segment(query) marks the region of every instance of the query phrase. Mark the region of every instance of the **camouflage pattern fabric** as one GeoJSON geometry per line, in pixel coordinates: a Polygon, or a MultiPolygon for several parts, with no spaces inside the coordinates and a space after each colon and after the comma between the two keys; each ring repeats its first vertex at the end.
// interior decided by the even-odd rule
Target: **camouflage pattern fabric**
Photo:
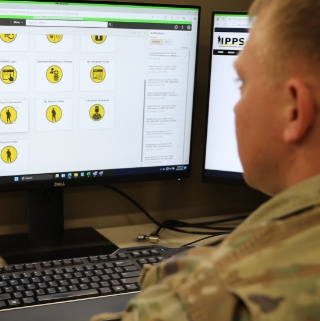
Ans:
{"type": "MultiPolygon", "coordinates": [[[[191,250],[179,257],[165,261],[158,265],[145,267],[141,277],[142,292],[131,300],[122,316],[124,321],[245,321],[253,320],[292,321],[313,321],[320,320],[320,175],[292,187],[271,199],[258,209],[218,246],[197,248],[191,250]]],[[[93,319],[99,321],[99,315],[93,319]]]]}

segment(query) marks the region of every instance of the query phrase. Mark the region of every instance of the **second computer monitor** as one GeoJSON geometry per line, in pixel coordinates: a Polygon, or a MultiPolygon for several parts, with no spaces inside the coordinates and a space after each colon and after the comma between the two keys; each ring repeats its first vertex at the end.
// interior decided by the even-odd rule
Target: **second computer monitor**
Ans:
{"type": "Polygon", "coordinates": [[[239,181],[243,181],[243,169],[238,154],[235,130],[235,125],[233,109],[240,97],[239,86],[237,82],[237,75],[233,65],[239,53],[244,47],[249,35],[250,24],[246,13],[224,12],[214,12],[212,16],[212,33],[210,83],[206,145],[204,172],[203,180],[207,182],[214,182],[224,179],[235,179],[239,181]]]}

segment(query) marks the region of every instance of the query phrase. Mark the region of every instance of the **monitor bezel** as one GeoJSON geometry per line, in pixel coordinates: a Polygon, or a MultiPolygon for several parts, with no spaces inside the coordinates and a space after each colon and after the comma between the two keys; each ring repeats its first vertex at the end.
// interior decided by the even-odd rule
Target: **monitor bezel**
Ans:
{"type": "MultiPolygon", "coordinates": [[[[111,172],[123,170],[125,172],[144,169],[143,167],[139,168],[112,169],[107,176],[100,177],[96,177],[72,179],[64,178],[45,180],[39,180],[23,182],[16,182],[0,184],[0,192],[13,191],[20,191],[38,189],[70,187],[83,186],[102,185],[113,183],[121,183],[140,182],[182,179],[189,178],[191,174],[192,146],[192,141],[194,126],[194,119],[195,101],[197,74],[198,58],[200,21],[201,13],[201,6],[195,5],[189,5],[157,3],[141,3],[130,1],[121,2],[113,1],[95,1],[73,0],[69,0],[53,3],[53,1],[47,0],[37,0],[29,2],[36,3],[44,3],[61,4],[66,3],[89,4],[127,6],[169,8],[188,8],[198,10],[197,29],[196,56],[195,65],[193,99],[193,105],[191,119],[190,146],[189,163],[186,165],[188,170],[180,171],[163,171],[160,173],[150,173],[136,174],[132,173],[116,174],[111,172]]],[[[16,175],[10,175],[2,177],[13,177],[16,175]]],[[[87,171],[92,171],[96,169],[88,169],[87,171]]],[[[165,164],[160,167],[167,167],[165,164]]],[[[146,167],[147,170],[153,167],[146,167]]],[[[34,174],[26,174],[30,175],[34,174]]]]}

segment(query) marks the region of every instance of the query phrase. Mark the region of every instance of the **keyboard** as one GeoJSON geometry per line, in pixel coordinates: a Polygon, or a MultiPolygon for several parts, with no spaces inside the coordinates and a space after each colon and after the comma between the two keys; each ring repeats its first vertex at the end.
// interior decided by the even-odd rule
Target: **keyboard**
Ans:
{"type": "Polygon", "coordinates": [[[123,310],[127,302],[140,291],[138,281],[142,268],[146,264],[156,264],[168,258],[186,251],[189,248],[170,248],[154,245],[131,248],[121,248],[111,254],[66,259],[4,266],[0,270],[0,320],[4,321],[9,320],[50,320],[50,314],[53,320],[89,320],[92,315],[108,311],[114,312],[123,310]],[[74,303],[72,308],[66,303],[74,303]],[[77,313],[71,313],[74,309],[77,313]]]}

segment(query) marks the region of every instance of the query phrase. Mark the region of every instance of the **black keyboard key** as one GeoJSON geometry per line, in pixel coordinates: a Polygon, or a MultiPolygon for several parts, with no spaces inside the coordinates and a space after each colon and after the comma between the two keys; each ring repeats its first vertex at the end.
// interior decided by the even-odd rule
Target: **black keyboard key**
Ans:
{"type": "Polygon", "coordinates": [[[140,271],[134,271],[130,272],[127,272],[121,273],[122,278],[125,278],[136,277],[140,276],[140,271]]]}
{"type": "Polygon", "coordinates": [[[111,280],[109,279],[111,278],[107,275],[102,275],[101,278],[103,281],[111,280]]]}
{"type": "Polygon", "coordinates": [[[111,277],[113,279],[120,279],[120,275],[116,273],[117,274],[112,274],[111,277]]]}
{"type": "Polygon", "coordinates": [[[42,279],[44,282],[48,282],[52,281],[52,277],[50,276],[43,276],[42,279]]]}
{"type": "Polygon", "coordinates": [[[21,278],[21,275],[17,273],[13,273],[15,274],[12,274],[12,279],[16,280],[21,278]]]}
{"type": "Polygon", "coordinates": [[[89,288],[90,287],[86,284],[80,284],[79,286],[81,290],[88,290],[89,288]]]}
{"type": "Polygon", "coordinates": [[[108,281],[102,281],[104,282],[100,282],[101,287],[109,287],[109,285],[110,285],[108,281]]]}
{"type": "Polygon", "coordinates": [[[62,266],[62,262],[60,260],[56,260],[52,262],[54,267],[61,267],[62,266]]]}
{"type": "Polygon", "coordinates": [[[6,302],[2,301],[0,301],[0,309],[3,309],[7,307],[7,306],[6,302]]]}
{"type": "Polygon", "coordinates": [[[43,268],[48,268],[52,267],[52,266],[51,262],[42,262],[41,265],[43,268]]]}
{"type": "Polygon", "coordinates": [[[105,267],[104,266],[103,264],[96,264],[95,263],[94,268],[98,270],[101,270],[105,267]]]}
{"type": "Polygon", "coordinates": [[[20,292],[17,292],[13,293],[14,300],[15,299],[19,299],[23,297],[22,293],[20,292]]]}
{"type": "Polygon", "coordinates": [[[146,250],[142,250],[141,253],[143,257],[147,257],[151,256],[151,255],[150,251],[146,250]]]}
{"type": "Polygon", "coordinates": [[[142,254],[140,252],[136,251],[130,253],[134,258],[138,258],[142,256],[142,254]]]}
{"type": "Polygon", "coordinates": [[[157,258],[151,258],[147,259],[147,260],[149,264],[154,264],[158,262],[156,259],[157,258]]]}
{"type": "Polygon", "coordinates": [[[125,284],[124,287],[128,292],[135,291],[139,291],[139,287],[135,284],[125,284]]]}
{"type": "Polygon", "coordinates": [[[83,264],[82,260],[78,258],[73,258],[75,259],[72,259],[73,264],[77,265],[82,264],[83,264]]]}
{"type": "Polygon", "coordinates": [[[19,284],[18,280],[10,280],[9,283],[11,286],[18,286],[19,284]]]}
{"type": "Polygon", "coordinates": [[[42,303],[58,302],[61,301],[76,299],[87,298],[99,296],[98,290],[94,289],[90,289],[88,290],[79,291],[71,292],[59,293],[41,296],[38,299],[39,302],[42,303]]]}
{"type": "Polygon", "coordinates": [[[74,272],[74,268],[72,267],[68,267],[66,268],[65,269],[65,273],[73,273],[74,272]]]}
{"type": "Polygon", "coordinates": [[[109,260],[117,260],[118,259],[117,255],[113,254],[110,254],[109,256],[108,254],[109,260]]]}
{"type": "Polygon", "coordinates": [[[3,275],[1,278],[2,281],[10,280],[10,275],[3,275]]]}
{"type": "Polygon", "coordinates": [[[24,294],[26,297],[33,297],[34,296],[34,292],[30,290],[29,291],[25,291],[24,294]]]}
{"type": "Polygon", "coordinates": [[[53,294],[57,293],[57,290],[54,288],[50,288],[47,290],[48,294],[53,294]]]}
{"type": "Polygon", "coordinates": [[[100,261],[103,262],[108,261],[109,260],[107,256],[108,255],[100,255],[99,258],[100,261]]]}
{"type": "Polygon", "coordinates": [[[55,274],[57,275],[53,275],[53,279],[57,281],[62,280],[62,276],[59,274],[55,274]]]}
{"type": "Polygon", "coordinates": [[[54,273],[60,275],[58,274],[63,274],[64,272],[62,268],[56,268],[58,269],[54,269],[54,273]]]}
{"type": "Polygon", "coordinates": [[[98,289],[99,293],[102,295],[108,295],[112,294],[112,292],[110,288],[111,287],[106,287],[98,289]]]}
{"type": "Polygon", "coordinates": [[[80,278],[84,276],[85,275],[81,272],[77,272],[74,274],[76,278],[80,278]]]}
{"type": "Polygon", "coordinates": [[[33,297],[30,297],[26,298],[22,298],[22,301],[24,305],[32,305],[36,303],[35,299],[33,297]]]}
{"type": "Polygon", "coordinates": [[[98,257],[94,256],[90,256],[88,259],[90,263],[98,263],[99,261],[98,257]]]}
{"type": "Polygon", "coordinates": [[[52,276],[54,273],[54,271],[52,270],[45,270],[44,273],[45,276],[52,276]]]}
{"type": "Polygon", "coordinates": [[[18,291],[25,291],[25,287],[22,285],[18,285],[20,286],[16,286],[15,290],[16,288],[16,291],[20,292],[18,291]]]}
{"type": "Polygon", "coordinates": [[[18,299],[14,299],[16,300],[8,300],[8,303],[9,307],[14,308],[14,307],[18,307],[22,305],[20,300],[18,299]]]}
{"type": "Polygon", "coordinates": [[[5,273],[9,273],[14,271],[13,267],[11,266],[4,266],[3,269],[5,273]]]}
{"type": "Polygon", "coordinates": [[[37,296],[41,296],[46,294],[44,290],[42,289],[38,289],[40,290],[36,290],[35,292],[37,296]]]}
{"type": "Polygon", "coordinates": [[[31,290],[35,290],[36,288],[35,284],[29,284],[25,286],[28,288],[26,289],[31,290]]]}
{"type": "Polygon", "coordinates": [[[6,294],[0,294],[0,301],[4,300],[8,300],[12,298],[10,294],[8,293],[4,293],[6,294]]]}
{"type": "Polygon", "coordinates": [[[72,265],[72,261],[69,259],[65,259],[62,261],[65,266],[67,266],[72,265]]]}
{"type": "Polygon", "coordinates": [[[23,278],[31,278],[32,276],[30,272],[24,272],[22,275],[23,278]]]}
{"type": "Polygon", "coordinates": [[[112,280],[111,279],[110,284],[114,286],[120,285],[120,282],[117,280],[112,280]]]}
{"type": "Polygon", "coordinates": [[[127,291],[121,286],[114,286],[112,287],[111,287],[114,293],[117,294],[124,293],[127,291]]]}
{"type": "Polygon", "coordinates": [[[106,264],[105,262],[104,267],[108,269],[109,268],[115,267],[114,266],[114,264],[110,262],[107,263],[106,264]]]}
{"type": "Polygon", "coordinates": [[[16,264],[18,265],[14,265],[14,267],[15,271],[19,272],[20,271],[24,271],[24,266],[20,264],[16,264]]]}
{"type": "Polygon", "coordinates": [[[60,285],[61,286],[65,286],[69,285],[69,282],[66,280],[62,280],[58,282],[60,285]]]}
{"type": "Polygon", "coordinates": [[[68,287],[69,289],[69,291],[78,291],[79,290],[77,286],[76,285],[72,285],[68,287]]]}
{"type": "Polygon", "coordinates": [[[153,249],[151,250],[150,251],[153,256],[157,256],[161,254],[157,251],[158,250],[153,249]]]}
{"type": "Polygon", "coordinates": [[[90,288],[97,289],[100,287],[98,283],[96,282],[91,283],[89,284],[90,288]]]}
{"type": "Polygon", "coordinates": [[[32,271],[33,276],[42,276],[43,274],[43,272],[41,271],[34,271],[33,273],[32,271]]]}
{"type": "Polygon", "coordinates": [[[133,265],[133,263],[129,260],[124,260],[126,261],[121,261],[115,262],[115,264],[117,267],[121,267],[133,265]]]}
{"type": "Polygon", "coordinates": [[[80,278],[81,283],[90,283],[89,279],[86,277],[82,278],[80,278]]]}
{"type": "Polygon", "coordinates": [[[30,284],[30,280],[27,278],[24,278],[20,279],[21,284],[30,284]]]}
{"type": "Polygon", "coordinates": [[[0,281],[0,287],[5,287],[9,285],[10,284],[6,281],[0,281]]]}
{"type": "Polygon", "coordinates": [[[60,287],[57,288],[57,289],[59,293],[63,293],[68,292],[67,288],[64,286],[60,287]]]}
{"type": "Polygon", "coordinates": [[[51,281],[50,283],[49,281],[49,286],[52,287],[58,287],[58,283],[55,281],[51,281]]]}
{"type": "Polygon", "coordinates": [[[137,271],[139,269],[135,266],[134,265],[126,267],[123,269],[127,272],[133,271],[137,271]]]}
{"type": "Polygon", "coordinates": [[[14,292],[14,291],[13,287],[9,286],[10,287],[5,287],[4,290],[5,293],[10,293],[14,292]]]}
{"type": "Polygon", "coordinates": [[[121,279],[121,282],[124,284],[130,284],[138,282],[138,279],[140,278],[136,277],[131,277],[133,278],[129,278],[121,279]]]}
{"type": "Polygon", "coordinates": [[[34,270],[35,268],[33,264],[31,263],[27,263],[29,264],[25,264],[25,270],[34,270]]]}
{"type": "Polygon", "coordinates": [[[31,279],[32,283],[40,283],[41,281],[42,280],[38,277],[34,277],[32,278],[31,279]]]}
{"type": "Polygon", "coordinates": [[[80,283],[79,280],[75,279],[70,279],[69,281],[71,285],[76,285],[80,283]]]}
{"type": "Polygon", "coordinates": [[[127,257],[125,253],[119,253],[118,256],[119,259],[124,260],[122,259],[127,259],[127,257]]]}

